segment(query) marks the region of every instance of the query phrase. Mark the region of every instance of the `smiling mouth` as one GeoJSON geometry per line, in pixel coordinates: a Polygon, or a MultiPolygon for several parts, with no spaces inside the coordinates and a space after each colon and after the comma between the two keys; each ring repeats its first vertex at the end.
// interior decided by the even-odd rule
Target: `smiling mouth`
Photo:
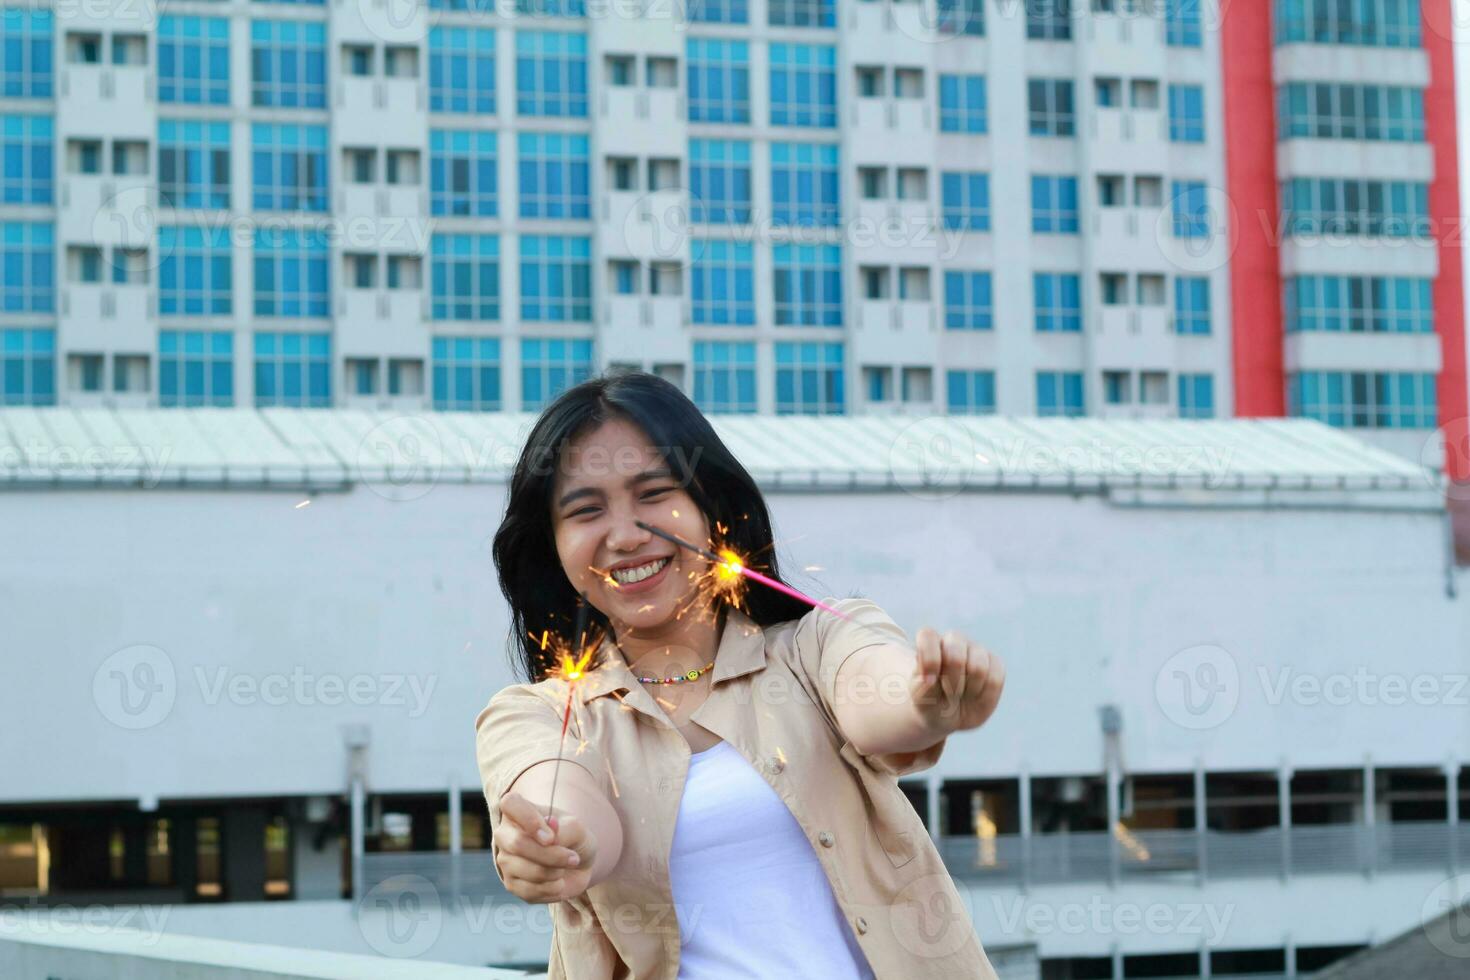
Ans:
{"type": "Polygon", "coordinates": [[[668,556],[640,566],[630,568],[614,569],[609,573],[618,585],[632,585],[649,578],[661,571],[672,560],[668,556]]]}

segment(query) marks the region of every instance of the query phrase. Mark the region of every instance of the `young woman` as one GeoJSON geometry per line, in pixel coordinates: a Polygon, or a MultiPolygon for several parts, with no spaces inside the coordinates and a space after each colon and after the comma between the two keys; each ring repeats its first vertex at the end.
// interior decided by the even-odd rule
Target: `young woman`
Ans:
{"type": "Polygon", "coordinates": [[[784,978],[995,978],[961,897],[897,777],[935,764],[950,732],[978,727],[994,712],[1005,680],[1001,659],[960,633],[919,629],[914,646],[879,606],[862,599],[827,600],[848,618],[817,610],[767,587],[751,583],[741,609],[711,595],[712,563],[639,525],[647,524],[699,545],[728,547],[770,577],[780,579],[768,510],[754,482],[680,390],[655,376],[634,373],[588,381],[564,393],[538,418],[514,472],[493,556],[511,610],[518,671],[527,679],[496,694],[477,718],[477,754],[490,815],[494,866],[509,892],[531,903],[554,903],[550,980],[784,978]],[[589,633],[601,638],[590,672],[577,682],[565,758],[554,778],[567,685],[548,676],[542,631],[570,635],[579,594],[586,596],[589,633]],[[553,816],[543,820],[556,778],[553,816]]]}

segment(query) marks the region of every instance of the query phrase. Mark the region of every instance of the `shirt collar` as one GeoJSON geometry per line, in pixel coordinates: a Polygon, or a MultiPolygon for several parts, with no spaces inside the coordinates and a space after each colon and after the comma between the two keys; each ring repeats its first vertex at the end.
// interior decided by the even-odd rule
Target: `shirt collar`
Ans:
{"type": "MultiPolygon", "coordinates": [[[[763,629],[746,614],[737,608],[727,607],[724,625],[716,655],[711,684],[717,684],[764,668],[767,654],[763,629]]],[[[646,687],[634,677],[621,651],[608,637],[604,639],[594,660],[602,666],[589,673],[583,683],[582,700],[584,704],[596,698],[622,691],[639,691],[646,687]]]]}

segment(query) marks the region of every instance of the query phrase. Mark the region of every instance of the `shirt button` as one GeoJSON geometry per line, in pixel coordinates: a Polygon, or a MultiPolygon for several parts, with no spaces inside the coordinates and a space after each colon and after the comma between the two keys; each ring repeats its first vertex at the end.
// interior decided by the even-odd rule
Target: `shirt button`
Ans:
{"type": "Polygon", "coordinates": [[[834,839],[832,834],[827,831],[823,831],[818,834],[818,839],[822,846],[830,848],[834,845],[834,839]]]}
{"type": "Polygon", "coordinates": [[[865,918],[860,916],[855,920],[856,929],[859,934],[865,934],[867,930],[867,924],[865,918]]]}
{"type": "Polygon", "coordinates": [[[774,774],[779,774],[785,769],[785,763],[778,757],[771,757],[768,762],[768,769],[774,774]]]}

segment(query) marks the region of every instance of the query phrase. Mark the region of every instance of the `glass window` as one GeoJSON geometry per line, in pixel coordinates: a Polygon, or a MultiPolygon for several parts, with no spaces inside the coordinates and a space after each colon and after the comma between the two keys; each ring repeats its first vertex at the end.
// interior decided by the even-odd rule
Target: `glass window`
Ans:
{"type": "Polygon", "coordinates": [[[750,342],[695,341],[694,348],[693,401],[705,413],[752,413],[756,411],[756,367],[755,344],[750,342]]]}
{"type": "Polygon", "coordinates": [[[52,313],[55,309],[55,257],[53,224],[44,222],[7,221],[0,224],[0,264],[4,277],[3,291],[0,295],[0,311],[7,313],[52,313]]]}
{"type": "Polygon", "coordinates": [[[732,325],[749,326],[755,324],[754,270],[753,247],[748,243],[717,240],[696,239],[691,242],[692,261],[690,270],[693,323],[703,325],[732,325]]]}
{"type": "Polygon", "coordinates": [[[770,145],[771,167],[772,222],[785,225],[816,226],[836,226],[839,222],[839,190],[838,147],[834,144],[818,144],[774,142],[770,145]]]}
{"type": "Polygon", "coordinates": [[[451,234],[438,233],[433,236],[431,247],[432,318],[436,320],[467,320],[494,321],[500,318],[499,257],[499,238],[495,235],[451,234]]]}
{"type": "Polygon", "coordinates": [[[522,411],[538,411],[564,390],[593,376],[591,339],[528,338],[521,340],[522,385],[522,411]]]}
{"type": "Polygon", "coordinates": [[[773,247],[775,321],[776,325],[819,326],[842,326],[842,284],[840,247],[836,245],[802,245],[780,244],[773,247]]]}
{"type": "Polygon", "coordinates": [[[836,127],[836,49],[832,46],[772,43],[769,48],[770,66],[770,108],[772,125],[807,127],[836,127]]]}
{"type": "Polygon", "coordinates": [[[0,404],[15,405],[47,406],[56,404],[56,331],[52,328],[2,328],[0,332],[0,404]]]}
{"type": "Polygon", "coordinates": [[[1041,332],[1075,332],[1081,329],[1080,275],[1068,273],[1040,272],[1033,274],[1034,327],[1041,332]]]}
{"type": "Polygon", "coordinates": [[[161,16],[158,22],[157,35],[158,67],[157,90],[159,103],[175,103],[225,105],[229,103],[229,21],[223,18],[161,16]]]}
{"type": "Polygon", "coordinates": [[[262,228],[255,232],[254,268],[254,314],[259,316],[302,317],[325,317],[330,315],[330,258],[326,231],[311,229],[262,228]]]}
{"type": "Polygon", "coordinates": [[[579,33],[536,31],[516,31],[517,112],[522,115],[557,117],[586,117],[588,113],[587,98],[587,36],[579,33]]]}
{"type": "Polygon", "coordinates": [[[1080,372],[1042,371],[1036,373],[1037,415],[1044,416],[1080,417],[1085,414],[1083,391],[1083,376],[1080,372]]]}
{"type": "Polygon", "coordinates": [[[746,223],[751,218],[751,180],[750,143],[742,141],[692,139],[689,144],[690,202],[691,220],[696,223],[746,223]]]}
{"type": "Polygon", "coordinates": [[[591,321],[591,292],[590,239],[586,237],[562,236],[521,235],[520,243],[521,319],[532,321],[591,321]]]}
{"type": "Polygon", "coordinates": [[[493,29],[432,27],[429,32],[429,84],[430,112],[492,114],[496,112],[495,58],[495,33],[493,29]]]}
{"type": "Polygon", "coordinates": [[[949,270],[944,273],[945,317],[945,328],[955,330],[988,330],[994,328],[991,274],[986,271],[959,271],[949,270]]]}
{"type": "Polygon", "coordinates": [[[0,156],[4,159],[3,185],[0,189],[0,201],[6,204],[50,204],[53,199],[54,144],[52,119],[48,116],[32,115],[0,115],[0,156]]]}
{"type": "Polygon", "coordinates": [[[186,226],[164,226],[159,228],[159,315],[164,316],[228,316],[232,311],[232,253],[228,230],[220,227],[186,226]]]}
{"type": "Polygon", "coordinates": [[[195,331],[161,330],[159,334],[159,404],[164,407],[185,406],[230,406],[234,405],[233,384],[234,380],[233,335],[230,331],[195,331]]]}
{"type": "Polygon", "coordinates": [[[255,401],[256,407],[329,407],[331,403],[331,338],[329,333],[293,333],[257,332],[253,336],[255,401]]]}
{"type": "Polygon", "coordinates": [[[469,411],[501,411],[501,352],[499,338],[435,336],[432,341],[432,387],[433,407],[438,410],[469,411]]]}
{"type": "Polygon", "coordinates": [[[750,107],[748,44],[743,41],[689,38],[686,48],[688,99],[688,117],[690,122],[733,123],[749,123],[750,107]]]}
{"type": "Polygon", "coordinates": [[[995,375],[993,371],[966,370],[962,371],[950,370],[946,374],[947,404],[949,414],[964,415],[993,414],[996,410],[995,375]]]}
{"type": "Polygon", "coordinates": [[[493,131],[435,130],[430,131],[431,215],[438,216],[496,217],[498,212],[497,134],[493,131]]]}
{"type": "Polygon", "coordinates": [[[778,414],[842,414],[845,410],[843,346],[840,342],[776,342],[775,347],[776,375],[776,410],[778,414]]]}
{"type": "Polygon", "coordinates": [[[286,108],[326,108],[326,72],[325,25],[317,22],[287,21],[254,21],[251,25],[252,49],[252,101],[255,106],[286,108]]]}
{"type": "Polygon", "coordinates": [[[519,215],[526,218],[583,219],[590,217],[589,176],[589,141],[586,135],[574,134],[521,132],[518,137],[519,215]]]}
{"type": "Polygon", "coordinates": [[[940,104],[940,132],[982,134],[987,131],[987,114],[985,77],[981,75],[961,75],[941,74],[939,80],[940,104]]]}
{"type": "Polygon", "coordinates": [[[253,206],[256,210],[313,211],[323,212],[328,210],[327,158],[327,131],[325,126],[253,124],[252,131],[253,206]]]}

